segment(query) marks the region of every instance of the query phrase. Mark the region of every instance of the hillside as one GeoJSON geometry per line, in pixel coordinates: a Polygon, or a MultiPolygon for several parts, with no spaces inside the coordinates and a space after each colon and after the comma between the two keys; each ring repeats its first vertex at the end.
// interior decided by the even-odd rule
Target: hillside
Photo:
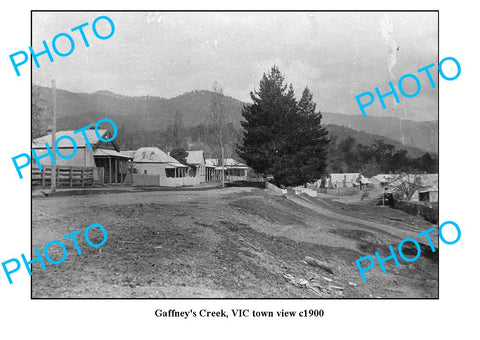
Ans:
{"type": "MultiPolygon", "coordinates": [[[[208,124],[211,120],[211,105],[213,92],[207,91],[192,91],[170,99],[151,96],[134,97],[118,95],[108,91],[98,91],[92,94],[78,93],[57,89],[57,114],[60,119],[68,117],[68,120],[82,121],[86,120],[77,116],[88,114],[89,118],[106,117],[113,118],[118,124],[125,123],[138,125],[139,129],[152,130],[162,129],[174,121],[176,111],[182,112],[185,127],[195,126],[199,124],[208,124]]],[[[223,101],[227,122],[232,122],[238,125],[241,118],[241,113],[244,103],[228,96],[223,96],[223,101]]],[[[43,87],[34,86],[39,89],[44,101],[50,105],[51,101],[51,89],[43,87]]]]}
{"type": "Polygon", "coordinates": [[[399,141],[376,134],[372,134],[361,131],[357,131],[346,127],[333,124],[325,125],[328,131],[330,136],[337,135],[337,143],[339,143],[349,136],[355,138],[358,143],[368,146],[372,146],[377,139],[383,139],[385,143],[389,144],[394,145],[397,150],[403,149],[407,151],[411,157],[420,157],[425,154],[425,150],[415,147],[406,145],[402,145],[399,141]]]}
{"type": "Polygon", "coordinates": [[[434,153],[438,153],[438,121],[425,121],[421,122],[409,120],[401,120],[395,117],[377,117],[369,116],[365,118],[361,115],[350,115],[335,113],[322,113],[324,124],[333,124],[346,127],[355,130],[383,136],[402,143],[403,136],[405,146],[410,146],[429,151],[434,153]]]}
{"type": "MultiPolygon", "coordinates": [[[[90,94],[82,93],[75,93],[58,89],[57,93],[58,127],[62,129],[72,128],[94,123],[99,119],[106,117],[113,119],[119,126],[124,125],[127,130],[132,131],[142,130],[149,131],[165,130],[167,126],[172,124],[177,111],[183,113],[183,123],[186,128],[201,125],[209,125],[212,121],[211,105],[213,92],[203,90],[189,92],[170,99],[152,96],[133,97],[120,95],[107,91],[99,91],[90,94]]],[[[370,116],[366,118],[360,115],[351,115],[335,113],[323,113],[323,124],[332,124],[388,138],[401,143],[403,139],[405,145],[414,147],[438,154],[438,121],[419,122],[410,120],[404,120],[394,117],[376,117],[370,116]]],[[[235,127],[240,127],[241,113],[244,103],[231,97],[223,96],[223,103],[225,107],[226,121],[233,123],[235,127]]],[[[35,86],[48,107],[51,102],[51,89],[43,87],[35,86]]]]}

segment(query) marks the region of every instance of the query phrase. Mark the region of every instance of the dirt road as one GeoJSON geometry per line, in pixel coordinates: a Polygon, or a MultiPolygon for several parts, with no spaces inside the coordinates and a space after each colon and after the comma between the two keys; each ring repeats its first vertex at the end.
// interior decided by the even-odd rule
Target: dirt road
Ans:
{"type": "MultiPolygon", "coordinates": [[[[404,237],[414,237],[417,233],[434,226],[424,220],[390,208],[373,206],[371,202],[354,201],[349,204],[334,201],[329,197],[282,196],[263,189],[251,188],[228,188],[200,191],[151,191],[40,198],[33,198],[33,246],[42,249],[49,241],[62,239],[64,235],[94,223],[101,223],[109,233],[106,245],[96,249],[91,247],[81,238],[82,255],[77,255],[72,242],[65,242],[69,254],[65,262],[56,266],[48,263],[44,272],[37,264],[33,264],[32,293],[33,298],[51,297],[186,298],[365,298],[380,297],[399,298],[438,297],[438,252],[432,253],[426,244],[422,246],[422,255],[417,261],[408,264],[403,261],[398,269],[391,260],[386,263],[387,273],[382,273],[378,265],[366,274],[369,281],[363,283],[354,260],[377,251],[388,256],[388,245],[396,246],[404,237]]],[[[58,259],[62,255],[54,253],[52,248],[51,256],[58,259]]]]}

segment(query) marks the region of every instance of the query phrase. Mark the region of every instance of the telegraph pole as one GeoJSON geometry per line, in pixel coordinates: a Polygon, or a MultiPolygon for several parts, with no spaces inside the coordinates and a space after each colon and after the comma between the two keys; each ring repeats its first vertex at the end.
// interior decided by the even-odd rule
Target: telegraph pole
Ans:
{"type": "Polygon", "coordinates": [[[224,148],[222,144],[221,149],[222,165],[222,188],[226,187],[225,186],[225,173],[224,156],[224,148]]]}
{"type": "MultiPolygon", "coordinates": [[[[52,133],[51,144],[51,148],[53,155],[54,160],[56,157],[55,147],[56,139],[56,84],[55,79],[51,79],[52,97],[52,128],[51,135],[52,133]]],[[[51,194],[54,194],[56,191],[56,166],[52,160],[51,171],[51,194]]]]}

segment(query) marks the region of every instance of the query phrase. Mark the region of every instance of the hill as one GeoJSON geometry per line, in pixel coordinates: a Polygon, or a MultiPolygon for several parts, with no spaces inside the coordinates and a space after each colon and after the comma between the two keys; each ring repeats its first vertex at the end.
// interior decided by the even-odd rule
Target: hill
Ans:
{"type": "Polygon", "coordinates": [[[382,136],[399,142],[405,145],[405,148],[409,146],[422,149],[434,153],[438,153],[438,121],[423,121],[421,122],[409,120],[405,120],[394,117],[377,117],[369,116],[365,118],[361,115],[350,115],[335,113],[322,113],[324,124],[333,124],[346,127],[353,130],[361,131],[382,136]]]}
{"type": "MultiPolygon", "coordinates": [[[[119,95],[109,91],[98,91],[90,94],[84,93],[76,93],[57,89],[57,112],[59,129],[73,128],[93,123],[104,117],[112,118],[119,126],[124,125],[128,130],[133,131],[141,130],[150,131],[164,130],[173,123],[176,112],[181,112],[183,116],[183,123],[186,128],[201,125],[209,125],[212,121],[211,105],[213,92],[203,90],[189,92],[170,99],[152,96],[135,97],[119,95]]],[[[405,145],[405,148],[414,147],[438,154],[438,121],[428,121],[420,122],[409,120],[401,120],[395,117],[378,117],[370,116],[366,118],[360,115],[352,115],[323,112],[323,123],[327,125],[332,124],[348,128],[352,131],[361,131],[390,139],[405,145]]],[[[239,128],[242,118],[241,111],[245,103],[228,96],[222,96],[225,109],[226,121],[239,128]]],[[[51,89],[34,85],[48,106],[51,102],[51,89]]]]}
{"type": "MultiPolygon", "coordinates": [[[[78,116],[87,114],[89,119],[94,119],[106,117],[112,118],[119,125],[123,123],[132,124],[148,131],[162,129],[171,124],[177,111],[182,113],[185,127],[195,126],[199,124],[208,124],[211,120],[211,105],[213,92],[201,90],[189,92],[170,99],[151,96],[134,97],[118,95],[109,91],[98,91],[91,94],[81,93],[75,93],[63,90],[57,89],[57,115],[59,120],[80,121],[84,122],[86,118],[82,118],[78,116]]],[[[223,101],[227,122],[232,122],[238,126],[241,119],[241,113],[244,103],[231,97],[223,96],[223,101]]],[[[39,90],[41,98],[49,105],[51,105],[51,89],[35,85],[39,90]]]]}
{"type": "Polygon", "coordinates": [[[398,150],[402,149],[407,151],[411,157],[420,157],[425,154],[425,150],[415,147],[406,145],[402,145],[399,141],[376,134],[372,134],[361,131],[357,131],[346,127],[333,124],[325,125],[328,131],[330,136],[337,136],[337,143],[339,143],[348,137],[354,137],[358,143],[368,146],[372,146],[377,139],[382,139],[386,144],[390,144],[394,146],[398,150]]]}

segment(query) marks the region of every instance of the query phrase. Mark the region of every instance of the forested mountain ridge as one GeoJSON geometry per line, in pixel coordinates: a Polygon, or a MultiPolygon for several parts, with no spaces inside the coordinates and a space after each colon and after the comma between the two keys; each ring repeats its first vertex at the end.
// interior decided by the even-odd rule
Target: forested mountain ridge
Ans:
{"type": "MultiPolygon", "coordinates": [[[[209,125],[212,121],[211,105],[213,92],[204,90],[189,92],[169,99],[152,96],[133,97],[121,95],[108,91],[98,91],[90,94],[84,93],[78,93],[57,89],[57,113],[59,128],[72,128],[87,123],[95,123],[98,119],[106,117],[113,119],[119,126],[123,124],[131,131],[142,130],[149,131],[164,130],[174,122],[176,113],[181,112],[184,126],[188,128],[200,125],[209,125]]],[[[401,120],[396,117],[382,117],[354,115],[335,113],[322,112],[322,123],[326,125],[332,124],[349,128],[353,130],[362,131],[391,139],[401,143],[406,147],[411,146],[433,153],[438,153],[438,121],[426,121],[420,122],[409,120],[401,120]]],[[[236,127],[240,127],[239,123],[242,119],[241,111],[245,103],[228,96],[221,95],[225,111],[225,123],[232,123],[236,127]]],[[[47,107],[51,105],[51,89],[34,85],[34,90],[38,92],[47,107]]]]}

